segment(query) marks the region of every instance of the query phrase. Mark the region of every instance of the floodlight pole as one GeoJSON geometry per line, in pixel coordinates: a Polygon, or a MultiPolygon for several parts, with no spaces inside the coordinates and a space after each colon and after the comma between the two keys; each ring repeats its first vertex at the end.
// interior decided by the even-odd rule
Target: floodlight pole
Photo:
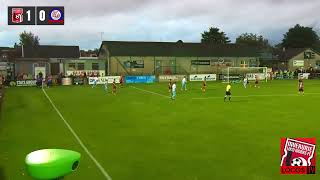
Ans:
{"type": "Polygon", "coordinates": [[[228,67],[227,72],[228,76],[227,77],[227,82],[230,83],[230,77],[229,79],[230,76],[229,72],[230,72],[229,68],[230,70],[230,67],[228,67]]]}

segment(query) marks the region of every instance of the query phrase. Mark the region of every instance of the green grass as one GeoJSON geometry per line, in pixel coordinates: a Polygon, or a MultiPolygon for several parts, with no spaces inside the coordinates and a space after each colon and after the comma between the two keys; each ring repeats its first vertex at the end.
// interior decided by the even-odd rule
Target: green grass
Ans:
{"type": "MultiPolygon", "coordinates": [[[[188,92],[180,92],[180,83],[178,83],[177,101],[172,101],[168,98],[136,89],[129,86],[119,90],[118,95],[106,94],[101,86],[94,89],[88,86],[54,87],[46,91],[62,114],[91,152],[106,170],[113,180],[182,180],[241,179],[245,180],[306,179],[318,179],[318,175],[292,176],[280,175],[280,137],[320,137],[320,118],[319,114],[320,90],[320,81],[316,80],[305,82],[306,96],[297,95],[297,81],[275,81],[261,84],[261,88],[251,88],[245,89],[239,84],[232,85],[232,92],[235,97],[230,102],[222,102],[225,91],[225,84],[209,82],[207,92],[201,93],[201,83],[188,83],[188,92]]],[[[24,161],[25,155],[34,150],[45,148],[63,148],[75,150],[81,152],[82,158],[79,169],[74,174],[67,176],[65,180],[104,180],[103,176],[69,131],[40,89],[32,88],[8,88],[6,92],[0,122],[0,173],[4,174],[3,179],[14,180],[31,180],[25,172],[24,161]]],[[[169,96],[166,84],[161,83],[155,84],[136,84],[135,87],[169,96]]]]}

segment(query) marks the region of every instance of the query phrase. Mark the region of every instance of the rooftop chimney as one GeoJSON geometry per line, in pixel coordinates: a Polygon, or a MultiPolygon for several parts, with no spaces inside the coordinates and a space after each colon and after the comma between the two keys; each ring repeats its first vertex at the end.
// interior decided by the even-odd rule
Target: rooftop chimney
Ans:
{"type": "Polygon", "coordinates": [[[22,52],[22,56],[24,59],[24,45],[21,46],[22,50],[21,48],[22,52]]]}

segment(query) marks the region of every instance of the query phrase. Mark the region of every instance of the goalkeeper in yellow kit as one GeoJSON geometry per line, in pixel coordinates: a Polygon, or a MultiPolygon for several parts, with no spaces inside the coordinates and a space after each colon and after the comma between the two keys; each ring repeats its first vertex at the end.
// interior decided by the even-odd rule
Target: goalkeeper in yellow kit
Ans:
{"type": "Polygon", "coordinates": [[[225,102],[226,100],[227,96],[228,97],[230,102],[231,100],[231,86],[229,82],[226,88],[226,93],[224,99],[225,102]]]}

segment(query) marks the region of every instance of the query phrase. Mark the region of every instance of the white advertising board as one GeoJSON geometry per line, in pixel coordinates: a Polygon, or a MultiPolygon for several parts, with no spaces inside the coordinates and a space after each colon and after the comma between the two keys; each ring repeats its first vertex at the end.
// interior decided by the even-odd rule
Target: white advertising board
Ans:
{"type": "Polygon", "coordinates": [[[159,78],[159,82],[169,82],[171,78],[172,81],[181,81],[184,77],[186,75],[160,75],[159,78]]]}
{"type": "Polygon", "coordinates": [[[191,74],[189,77],[190,81],[203,81],[206,76],[206,81],[216,81],[217,77],[216,79],[216,74],[191,74]]]}
{"type": "Polygon", "coordinates": [[[113,83],[114,79],[116,83],[120,83],[120,80],[121,76],[106,76],[104,77],[89,77],[89,83],[90,85],[94,84],[94,80],[97,80],[97,84],[105,84],[107,80],[108,83],[113,83]]]}
{"type": "Polygon", "coordinates": [[[247,74],[246,75],[246,76],[250,82],[251,81],[256,80],[256,76],[257,76],[259,80],[263,80],[266,79],[266,75],[263,73],[249,73],[247,74]]]}

